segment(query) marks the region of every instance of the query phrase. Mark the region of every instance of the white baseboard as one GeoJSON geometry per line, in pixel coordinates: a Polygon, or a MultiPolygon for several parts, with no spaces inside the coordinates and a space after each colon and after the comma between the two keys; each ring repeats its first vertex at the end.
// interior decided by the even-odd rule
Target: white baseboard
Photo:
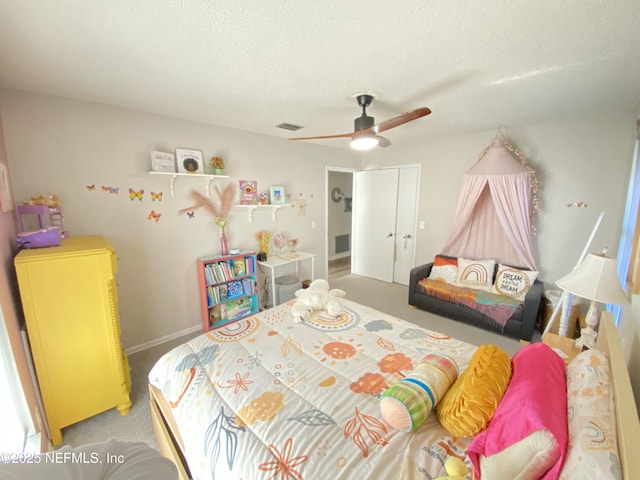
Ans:
{"type": "Polygon", "coordinates": [[[125,349],[125,353],[128,355],[156,346],[175,339],[183,336],[191,334],[198,331],[202,329],[202,325],[197,325],[189,328],[152,340],[125,349]]]}
{"type": "Polygon", "coordinates": [[[338,259],[348,257],[351,255],[351,252],[349,251],[338,254],[336,254],[328,258],[329,261],[337,260],[338,259]]]}

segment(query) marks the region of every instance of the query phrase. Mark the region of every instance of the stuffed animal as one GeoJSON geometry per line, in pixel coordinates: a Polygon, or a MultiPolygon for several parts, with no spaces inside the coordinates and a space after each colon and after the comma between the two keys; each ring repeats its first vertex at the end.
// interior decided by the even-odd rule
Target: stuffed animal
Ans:
{"type": "Polygon", "coordinates": [[[468,473],[468,469],[464,463],[461,459],[457,457],[451,456],[445,462],[444,466],[448,476],[438,477],[433,480],[465,480],[468,473]]]}
{"type": "Polygon", "coordinates": [[[320,310],[324,310],[330,316],[336,317],[344,312],[344,307],[339,299],[345,296],[345,291],[338,289],[330,289],[327,281],[323,279],[317,279],[312,282],[307,289],[300,289],[295,292],[295,296],[297,299],[293,305],[291,311],[295,322],[300,323],[309,319],[313,311],[320,310]]]}

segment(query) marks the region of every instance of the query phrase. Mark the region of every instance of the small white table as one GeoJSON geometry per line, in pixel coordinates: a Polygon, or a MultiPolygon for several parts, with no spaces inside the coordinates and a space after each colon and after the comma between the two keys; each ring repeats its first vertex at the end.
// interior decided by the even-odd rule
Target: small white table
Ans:
{"type": "Polygon", "coordinates": [[[268,274],[271,281],[271,286],[272,306],[276,306],[276,300],[275,277],[277,268],[286,265],[290,265],[295,262],[296,275],[299,275],[299,263],[306,260],[310,260],[311,264],[311,280],[314,281],[314,272],[315,254],[299,251],[294,252],[288,252],[276,255],[270,255],[266,261],[258,261],[259,266],[264,267],[269,270],[268,274]]]}

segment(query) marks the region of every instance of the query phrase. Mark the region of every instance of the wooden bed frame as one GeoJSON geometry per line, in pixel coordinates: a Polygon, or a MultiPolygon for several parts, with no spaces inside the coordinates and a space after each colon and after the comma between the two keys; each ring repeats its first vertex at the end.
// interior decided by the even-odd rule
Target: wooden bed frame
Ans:
{"type": "MultiPolygon", "coordinates": [[[[600,324],[596,348],[604,352],[609,360],[612,374],[612,387],[614,392],[618,447],[622,469],[623,479],[628,480],[635,478],[640,470],[640,455],[634,454],[634,450],[640,443],[640,423],[619,335],[612,316],[609,312],[603,312],[600,324]]],[[[180,480],[186,480],[190,478],[189,470],[183,455],[183,443],[169,405],[160,390],[149,384],[151,415],[155,434],[162,454],[173,461],[177,465],[180,480]]]]}

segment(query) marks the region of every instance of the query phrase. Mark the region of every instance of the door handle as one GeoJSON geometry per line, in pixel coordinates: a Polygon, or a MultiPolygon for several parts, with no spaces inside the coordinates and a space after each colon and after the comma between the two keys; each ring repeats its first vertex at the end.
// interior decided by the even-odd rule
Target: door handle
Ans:
{"type": "Polygon", "coordinates": [[[392,237],[393,235],[393,233],[389,233],[386,238],[392,237]]]}
{"type": "Polygon", "coordinates": [[[412,235],[410,234],[406,234],[402,237],[404,240],[404,247],[406,250],[407,246],[407,240],[412,238],[412,235]]]}

